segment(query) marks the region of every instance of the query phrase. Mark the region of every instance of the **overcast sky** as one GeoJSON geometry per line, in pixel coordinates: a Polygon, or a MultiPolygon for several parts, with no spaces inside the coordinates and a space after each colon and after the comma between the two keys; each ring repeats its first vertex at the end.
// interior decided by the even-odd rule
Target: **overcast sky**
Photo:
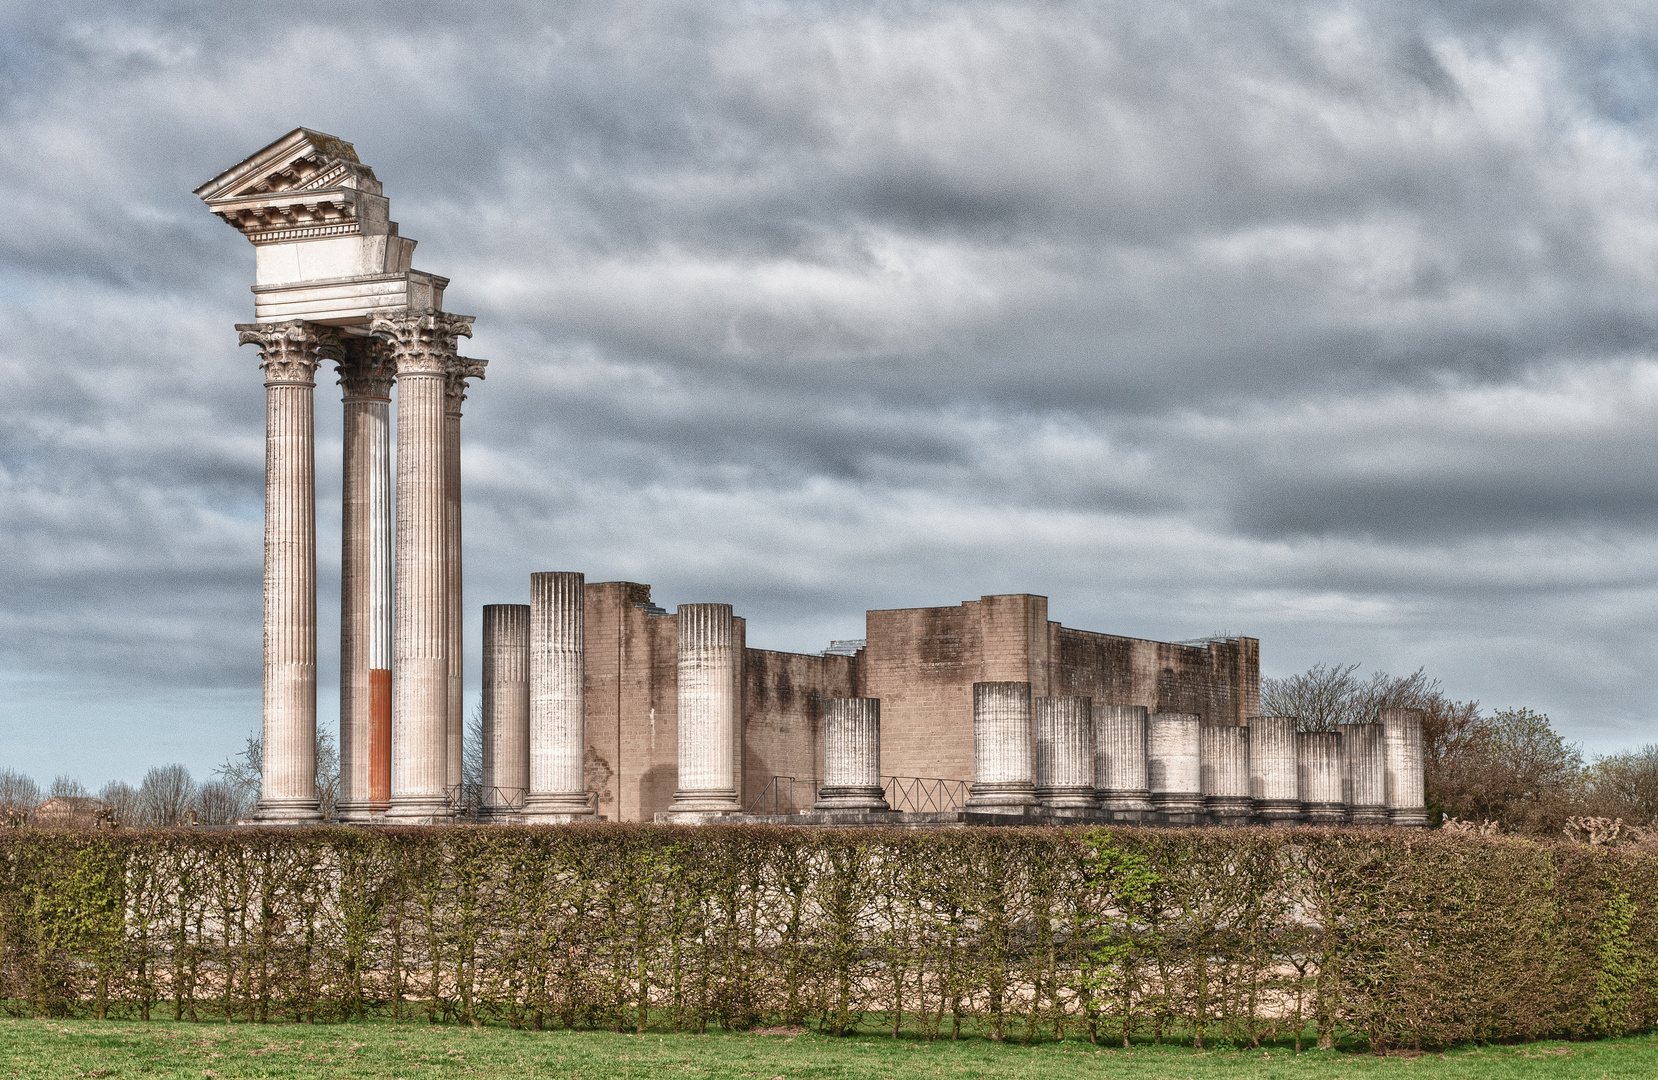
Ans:
{"type": "MultiPolygon", "coordinates": [[[[1658,741],[1658,491],[1658,11],[1646,3],[753,3],[21,4],[0,18],[0,764],[100,783],[176,759],[202,775],[237,748],[259,719],[263,392],[254,349],[237,349],[233,324],[251,319],[252,247],[190,194],[198,184],[301,124],[345,138],[378,173],[419,268],[452,278],[446,306],[478,318],[468,353],[491,361],[464,419],[468,681],[475,698],[480,605],[527,600],[529,572],[557,568],[653,584],[657,602],[732,601],[754,646],[809,651],[862,633],[865,608],[952,604],[992,592],[1041,592],[1065,625],[1168,640],[1228,631],[1258,636],[1266,675],[1346,660],[1401,674],[1424,666],[1454,697],[1537,708],[1592,753],[1658,741]]],[[[340,408],[331,375],[317,389],[322,724],[337,723],[340,408]]]]}

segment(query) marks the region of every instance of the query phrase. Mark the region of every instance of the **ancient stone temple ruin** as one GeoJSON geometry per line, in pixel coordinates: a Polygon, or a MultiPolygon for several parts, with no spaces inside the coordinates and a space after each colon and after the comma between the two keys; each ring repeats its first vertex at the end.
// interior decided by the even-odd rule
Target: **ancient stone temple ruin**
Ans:
{"type": "Polygon", "coordinates": [[[317,630],[313,400],[317,367],[334,364],[344,407],[339,818],[344,822],[444,823],[470,804],[497,822],[635,821],[925,825],[1024,822],[1425,824],[1420,713],[1398,708],[1334,732],[1299,732],[1294,718],[1259,716],[1259,642],[1242,636],[1173,644],[1073,629],[1049,620],[1044,596],[990,595],[954,606],[868,611],[863,639],[834,642],[819,655],[748,649],[745,621],[726,603],[655,606],[648,584],[587,581],[572,571],[533,574],[525,603],[483,608],[483,783],[470,797],[463,782],[460,406],[486,363],[457,353],[474,319],[441,310],[446,279],[411,268],[415,242],[400,235],[379,182],[345,141],[300,128],[199,187],[196,194],[255,245],[255,321],[237,326],[241,342],[259,347],[267,399],[262,796],[257,823],[315,823],[317,630]],[[389,436],[395,393],[397,446],[389,436]]]}

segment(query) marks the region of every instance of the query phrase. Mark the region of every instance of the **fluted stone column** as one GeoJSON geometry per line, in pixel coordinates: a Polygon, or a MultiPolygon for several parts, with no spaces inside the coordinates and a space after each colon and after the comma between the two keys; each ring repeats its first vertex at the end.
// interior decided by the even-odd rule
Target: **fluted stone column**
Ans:
{"type": "Polygon", "coordinates": [[[1036,797],[1042,806],[1059,809],[1098,809],[1098,801],[1095,795],[1094,740],[1091,699],[1083,696],[1035,697],[1033,704],[1036,797]]]}
{"type": "Polygon", "coordinates": [[[529,786],[531,606],[500,603],[483,607],[482,690],[482,803],[494,821],[520,817],[529,786]]]}
{"type": "Polygon", "coordinates": [[[1390,822],[1386,791],[1386,765],[1382,726],[1375,723],[1339,724],[1346,771],[1345,783],[1348,789],[1348,809],[1350,822],[1355,825],[1384,825],[1390,822]]]}
{"type": "Polygon", "coordinates": [[[1341,825],[1349,821],[1343,788],[1342,743],[1340,732],[1298,732],[1296,737],[1298,757],[1298,788],[1305,807],[1308,823],[1315,825],[1341,825]]]}
{"type": "Polygon", "coordinates": [[[1159,713],[1149,716],[1148,759],[1148,777],[1151,801],[1155,809],[1172,817],[1176,823],[1189,824],[1201,821],[1204,810],[1201,777],[1200,720],[1196,714],[1159,713]]]}
{"type": "Polygon", "coordinates": [[[390,395],[393,377],[390,357],[376,340],[341,338],[343,354],[338,369],[343,401],[342,537],[341,585],[340,784],[336,813],[339,821],[365,823],[389,809],[391,782],[392,534],[391,503],[390,395]]]}
{"type": "Polygon", "coordinates": [[[532,823],[556,823],[588,818],[593,814],[585,784],[584,669],[584,574],[573,572],[532,573],[531,591],[528,795],[525,804],[525,819],[532,823]]]}
{"type": "Polygon", "coordinates": [[[983,682],[973,684],[975,777],[964,807],[969,810],[1007,811],[1036,805],[1031,714],[1032,704],[1031,688],[1029,682],[983,682]]]}
{"type": "Polygon", "coordinates": [[[470,336],[472,317],[436,312],[405,312],[374,319],[372,331],[388,342],[395,367],[397,390],[396,514],[393,691],[393,793],[387,820],[399,823],[429,823],[446,818],[448,629],[446,619],[447,567],[444,466],[446,386],[458,336],[470,336]]]}
{"type": "Polygon", "coordinates": [[[1294,717],[1253,717],[1249,719],[1250,737],[1250,793],[1255,802],[1256,816],[1264,824],[1283,825],[1299,822],[1304,817],[1299,788],[1299,772],[1296,721],[1294,717]]]}
{"type": "Polygon", "coordinates": [[[1238,725],[1200,725],[1200,771],[1205,807],[1211,818],[1217,824],[1246,824],[1254,812],[1250,789],[1250,728],[1238,725]]]}
{"type": "Polygon", "coordinates": [[[259,346],[267,393],[262,728],[262,790],[254,819],[265,824],[307,824],[322,820],[316,790],[316,721],[317,635],[313,394],[319,347],[334,345],[333,333],[299,320],[283,324],[238,324],[239,343],[259,346]]]}
{"type": "Polygon", "coordinates": [[[880,735],[879,698],[829,698],[825,705],[823,719],[824,765],[823,780],[815,810],[885,811],[889,809],[880,780],[880,735]]]}
{"type": "Polygon", "coordinates": [[[464,704],[464,625],[461,454],[461,420],[468,379],[483,379],[486,361],[456,356],[447,373],[444,437],[445,555],[445,621],[447,637],[446,724],[446,787],[457,792],[462,782],[463,743],[465,727],[464,704]]]}
{"type": "Polygon", "coordinates": [[[1140,814],[1153,809],[1150,799],[1147,750],[1148,710],[1142,706],[1096,705],[1092,706],[1095,737],[1095,772],[1097,796],[1103,809],[1121,814],[1140,814]]]}
{"type": "Polygon", "coordinates": [[[1426,827],[1428,823],[1425,801],[1425,787],[1422,733],[1423,711],[1414,709],[1388,708],[1381,710],[1380,721],[1383,729],[1387,801],[1392,825],[1409,827],[1426,827]]]}
{"type": "Polygon", "coordinates": [[[704,816],[741,812],[737,786],[737,735],[740,718],[740,658],[737,653],[733,612],[730,604],[702,603],[678,605],[677,614],[678,648],[677,679],[677,710],[678,786],[668,813],[686,821],[704,816]]]}

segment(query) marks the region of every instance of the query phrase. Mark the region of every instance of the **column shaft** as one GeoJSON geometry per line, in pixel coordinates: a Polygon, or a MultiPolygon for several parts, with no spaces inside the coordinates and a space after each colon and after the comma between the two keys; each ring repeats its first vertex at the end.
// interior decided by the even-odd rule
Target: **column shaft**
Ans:
{"type": "Polygon", "coordinates": [[[564,822],[592,814],[584,778],[585,745],[584,574],[573,572],[541,572],[531,577],[529,776],[525,812],[527,821],[538,823],[564,822]]]}
{"type": "Polygon", "coordinates": [[[267,409],[264,571],[264,617],[262,738],[262,793],[254,818],[260,822],[301,824],[321,821],[316,788],[316,684],[317,672],[315,502],[313,395],[318,345],[329,340],[309,324],[299,323],[238,325],[241,344],[258,344],[266,377],[267,409]]]}
{"type": "Polygon", "coordinates": [[[1095,793],[1095,745],[1092,716],[1092,702],[1087,696],[1036,697],[1033,702],[1035,769],[1035,794],[1041,805],[1051,808],[1094,809],[1099,806],[1095,793]]]}
{"type": "Polygon", "coordinates": [[[522,813],[529,786],[531,612],[529,605],[488,605],[483,608],[482,684],[482,803],[492,819],[501,820],[517,817],[522,813]]]}
{"type": "Polygon", "coordinates": [[[1345,783],[1348,788],[1348,810],[1351,823],[1355,825],[1384,825],[1390,823],[1386,791],[1386,764],[1382,726],[1375,723],[1339,724],[1345,768],[1345,783]]]}
{"type": "Polygon", "coordinates": [[[1029,682],[982,682],[973,684],[974,720],[975,777],[964,807],[969,810],[1007,811],[1036,805],[1035,780],[1031,713],[1033,701],[1029,682]]]}
{"type": "Polygon", "coordinates": [[[390,367],[376,342],[347,341],[339,370],[343,394],[340,735],[339,748],[341,772],[337,816],[340,821],[365,822],[389,808],[390,788],[392,552],[390,457],[390,367]]]}
{"type": "Polygon", "coordinates": [[[1426,827],[1428,823],[1425,801],[1425,785],[1422,734],[1423,710],[1401,708],[1381,709],[1380,718],[1384,735],[1387,801],[1392,825],[1413,827],[1426,827]]]}
{"type": "Polygon", "coordinates": [[[1250,728],[1238,725],[1202,725],[1200,732],[1200,769],[1205,808],[1217,824],[1234,824],[1247,822],[1253,813],[1253,803],[1250,793],[1250,728]]]}
{"type": "Polygon", "coordinates": [[[880,701],[872,698],[830,698],[825,706],[823,720],[824,765],[823,782],[815,810],[885,811],[889,809],[880,780],[880,701]]]}
{"type": "Polygon", "coordinates": [[[678,606],[677,716],[678,744],[678,785],[669,814],[697,815],[734,813],[742,810],[737,795],[737,761],[740,714],[740,662],[735,645],[735,627],[730,604],[687,604],[678,606]]]}
{"type": "Polygon", "coordinates": [[[1147,743],[1148,711],[1144,706],[1096,705],[1092,706],[1095,735],[1095,767],[1097,794],[1103,808],[1114,813],[1136,815],[1152,810],[1148,778],[1147,743]]]}
{"type": "Polygon", "coordinates": [[[1177,823],[1190,824],[1200,820],[1204,810],[1201,771],[1200,718],[1194,714],[1159,713],[1150,715],[1148,725],[1148,781],[1151,802],[1158,811],[1175,816],[1177,823]]]}
{"type": "Polygon", "coordinates": [[[448,633],[446,620],[447,562],[444,467],[446,385],[458,334],[470,335],[470,318],[430,312],[421,315],[403,313],[374,320],[373,331],[389,340],[396,367],[397,397],[395,652],[393,668],[393,759],[394,787],[388,819],[403,823],[430,823],[446,818],[448,633]]]}
{"type": "Polygon", "coordinates": [[[1308,823],[1316,825],[1338,825],[1347,823],[1348,816],[1343,787],[1342,744],[1339,732],[1297,732],[1298,788],[1305,807],[1308,823]]]}
{"type": "Polygon", "coordinates": [[[1250,792],[1256,803],[1256,815],[1266,824],[1289,824],[1301,820],[1302,812],[1298,783],[1298,756],[1295,719],[1291,717],[1253,717],[1248,720],[1250,731],[1250,792]]]}
{"type": "Polygon", "coordinates": [[[446,408],[444,426],[445,614],[447,653],[446,706],[446,786],[453,792],[461,787],[464,732],[464,674],[461,491],[460,447],[461,405],[465,395],[456,389],[459,380],[451,378],[446,390],[446,408]]]}

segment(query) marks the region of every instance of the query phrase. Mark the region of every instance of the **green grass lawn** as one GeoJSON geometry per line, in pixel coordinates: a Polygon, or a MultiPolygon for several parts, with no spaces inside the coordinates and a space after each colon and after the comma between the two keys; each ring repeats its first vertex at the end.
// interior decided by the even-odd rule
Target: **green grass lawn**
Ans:
{"type": "Polygon", "coordinates": [[[4,1019],[0,1021],[0,1077],[184,1077],[223,1080],[257,1077],[356,1078],[479,1077],[579,1077],[589,1080],[626,1077],[747,1078],[930,1078],[1025,1077],[1058,1080],[1074,1077],[1219,1078],[1335,1077],[1484,1078],[1575,1077],[1612,1079],[1658,1077],[1658,1035],[1596,1042],[1462,1048],[1445,1052],[1390,1057],[1310,1051],[1297,1055],[1289,1048],[1196,1051],[1180,1047],[1095,1048],[1083,1041],[1047,1042],[1028,1047],[970,1039],[954,1043],[862,1036],[835,1038],[810,1033],[677,1035],[515,1030],[382,1022],[328,1025],[234,1025],[163,1022],[4,1019]]]}

